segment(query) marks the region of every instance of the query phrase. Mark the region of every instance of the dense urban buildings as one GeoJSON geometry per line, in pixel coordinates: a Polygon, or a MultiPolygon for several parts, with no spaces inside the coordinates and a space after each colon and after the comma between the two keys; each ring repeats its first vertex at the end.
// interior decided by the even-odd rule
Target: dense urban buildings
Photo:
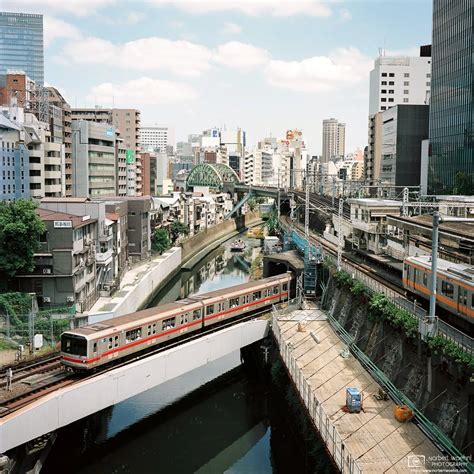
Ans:
{"type": "Polygon", "coordinates": [[[370,74],[369,100],[368,137],[368,147],[364,162],[364,171],[366,180],[371,184],[376,184],[380,179],[382,152],[382,112],[399,104],[422,105],[429,104],[431,87],[431,46],[420,46],[420,55],[415,57],[403,56],[389,56],[381,55],[375,60],[374,67],[370,74]]]}
{"type": "Polygon", "coordinates": [[[429,194],[446,194],[454,192],[460,194],[474,194],[474,119],[473,115],[474,105],[474,8],[471,0],[434,0],[433,15],[433,45],[432,86],[430,112],[429,148],[430,146],[428,190],[429,194]]]}
{"type": "Polygon", "coordinates": [[[44,85],[44,55],[43,32],[43,15],[38,14],[20,13],[0,12],[0,76],[6,75],[9,70],[16,71],[22,71],[40,86],[44,85]]]}
{"type": "Polygon", "coordinates": [[[328,161],[340,158],[345,155],[345,124],[339,122],[334,118],[323,120],[322,139],[322,163],[328,163],[328,161]]]}

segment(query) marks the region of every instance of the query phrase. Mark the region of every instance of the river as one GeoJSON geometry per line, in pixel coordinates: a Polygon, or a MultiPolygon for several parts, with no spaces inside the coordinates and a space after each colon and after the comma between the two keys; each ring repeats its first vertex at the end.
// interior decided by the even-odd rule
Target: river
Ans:
{"type": "MultiPolygon", "coordinates": [[[[288,430],[291,421],[286,398],[267,381],[262,380],[244,369],[240,361],[240,353],[236,352],[224,358],[61,429],[43,470],[46,473],[161,473],[219,473],[322,472],[332,468],[320,444],[317,448],[320,453],[320,469],[308,459],[303,440],[299,438],[297,430],[288,430]]],[[[225,243],[209,255],[191,272],[182,272],[157,295],[150,306],[244,282],[249,279],[250,261],[260,253],[259,241],[248,239],[246,252],[237,254],[230,252],[230,242],[225,243]]]]}

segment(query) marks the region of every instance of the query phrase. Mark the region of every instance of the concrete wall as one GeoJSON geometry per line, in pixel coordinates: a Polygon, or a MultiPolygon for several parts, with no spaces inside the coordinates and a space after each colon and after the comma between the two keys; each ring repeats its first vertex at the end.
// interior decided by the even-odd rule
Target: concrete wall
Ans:
{"type": "Polygon", "coordinates": [[[203,366],[267,336],[269,323],[265,320],[255,320],[238,324],[151,356],[104,373],[49,394],[21,409],[0,419],[0,453],[4,453],[35,438],[58,429],[71,423],[136,395],[199,367],[203,366]]]}
{"type": "Polygon", "coordinates": [[[178,271],[180,267],[182,258],[182,252],[181,248],[174,247],[163,254],[160,258],[155,260],[136,283],[132,283],[123,287],[118,293],[118,295],[123,294],[123,297],[116,302],[114,307],[102,312],[88,315],[88,324],[91,324],[108,319],[137,311],[143,306],[156,291],[159,286],[178,271]]]}
{"type": "Polygon", "coordinates": [[[187,260],[215,241],[239,229],[242,229],[258,221],[260,218],[259,212],[252,212],[254,213],[249,213],[244,216],[240,216],[235,219],[224,221],[197,234],[181,243],[182,253],[182,258],[183,262],[187,260]]]}

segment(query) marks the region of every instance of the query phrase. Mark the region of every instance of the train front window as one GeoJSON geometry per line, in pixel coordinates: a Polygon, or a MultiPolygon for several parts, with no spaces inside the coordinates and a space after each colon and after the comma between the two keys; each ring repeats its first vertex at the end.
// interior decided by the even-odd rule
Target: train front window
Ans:
{"type": "Polygon", "coordinates": [[[81,356],[87,356],[87,340],[81,336],[77,336],[69,334],[63,334],[61,338],[61,350],[66,353],[81,356]]]}

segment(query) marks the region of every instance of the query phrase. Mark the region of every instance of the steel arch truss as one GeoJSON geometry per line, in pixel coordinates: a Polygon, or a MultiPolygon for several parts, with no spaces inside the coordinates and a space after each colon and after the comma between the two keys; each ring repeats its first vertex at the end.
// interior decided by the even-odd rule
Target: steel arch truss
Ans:
{"type": "Polygon", "coordinates": [[[223,164],[207,163],[203,163],[194,167],[191,171],[187,179],[186,184],[187,189],[192,188],[195,186],[203,186],[219,190],[221,190],[224,183],[240,184],[240,180],[236,172],[227,165],[223,164]]]}

